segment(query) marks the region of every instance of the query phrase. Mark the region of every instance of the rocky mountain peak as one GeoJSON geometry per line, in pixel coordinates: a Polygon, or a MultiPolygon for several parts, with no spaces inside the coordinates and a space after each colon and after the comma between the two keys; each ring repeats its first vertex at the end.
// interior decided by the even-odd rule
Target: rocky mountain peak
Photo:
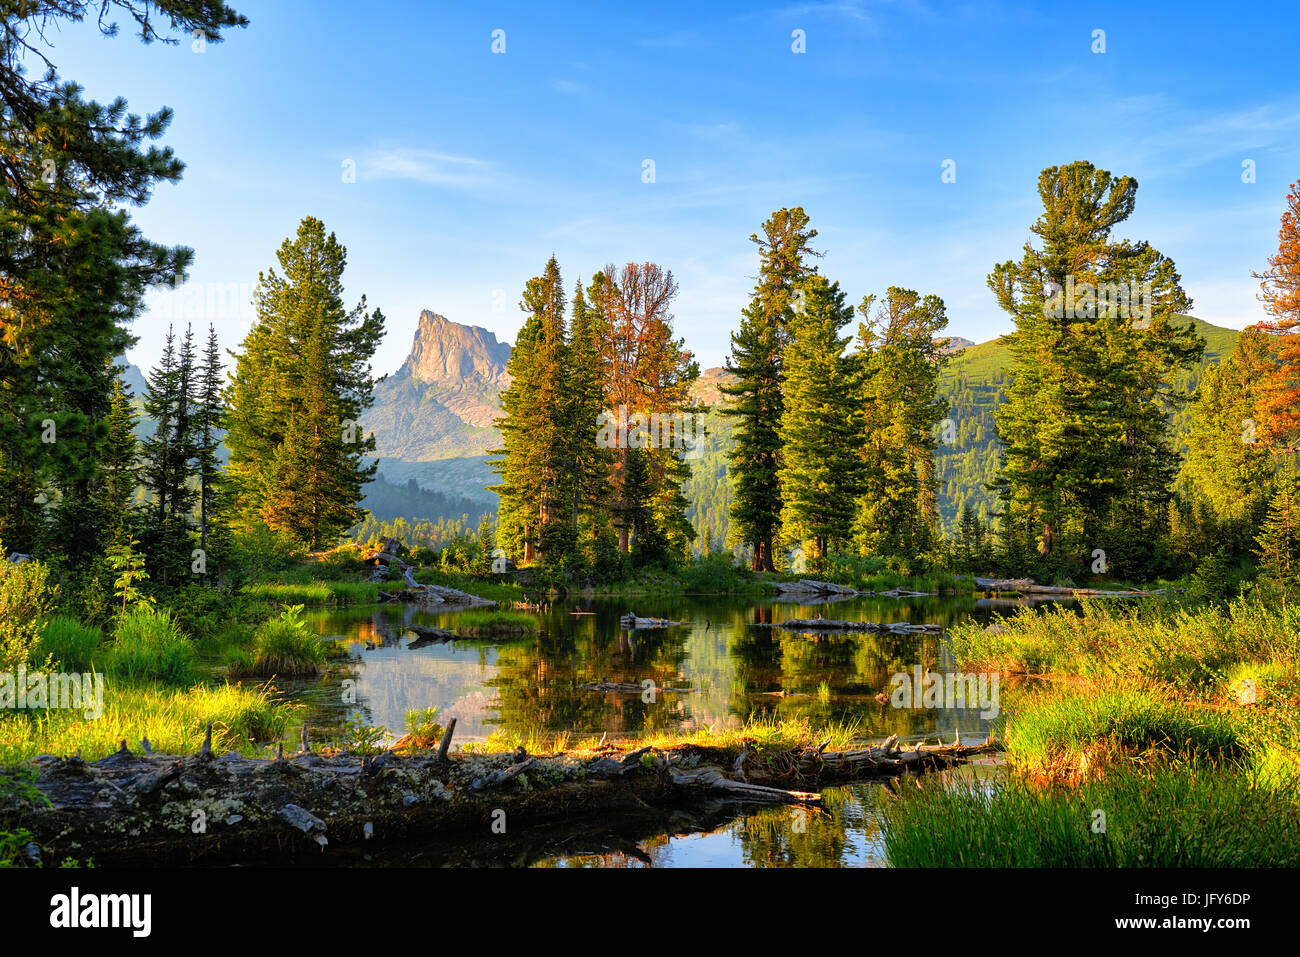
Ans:
{"type": "Polygon", "coordinates": [[[461,324],[429,310],[422,310],[410,354],[398,373],[399,376],[409,376],[419,381],[461,389],[467,386],[499,390],[507,386],[506,367],[510,354],[510,345],[498,341],[493,333],[480,327],[461,324]]]}

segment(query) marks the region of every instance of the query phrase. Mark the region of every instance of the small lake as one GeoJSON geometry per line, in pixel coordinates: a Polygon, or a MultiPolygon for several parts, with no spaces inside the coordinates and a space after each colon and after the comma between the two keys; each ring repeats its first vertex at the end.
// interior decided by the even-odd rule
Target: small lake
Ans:
{"type": "MultiPolygon", "coordinates": [[[[309,610],[306,617],[322,635],[337,641],[346,656],[343,666],[313,683],[278,682],[285,693],[305,706],[305,721],[312,739],[341,736],[350,722],[384,727],[395,737],[405,732],[407,712],[436,706],[440,723],[457,718],[456,744],[485,740],[495,732],[523,738],[568,735],[569,745],[607,733],[610,741],[631,743],[648,732],[687,732],[706,727],[740,727],[751,717],[851,723],[864,744],[896,734],[904,741],[984,741],[995,723],[980,716],[978,707],[903,709],[876,700],[898,672],[955,670],[943,634],[837,633],[805,634],[771,627],[786,618],[828,618],[947,626],[970,619],[985,621],[1029,603],[970,595],[903,599],[869,597],[815,604],[736,597],[665,596],[557,601],[535,613],[540,630],[525,638],[425,643],[408,629],[413,624],[455,630],[457,614],[389,605],[309,610]],[[684,622],[679,626],[654,631],[627,631],[618,619],[629,612],[684,622]],[[650,679],[660,691],[653,696],[584,690],[581,686],[602,681],[642,685],[650,679]]],[[[483,864],[564,866],[884,866],[876,808],[884,793],[881,783],[826,788],[823,807],[796,821],[797,809],[744,807],[729,803],[590,826],[542,828],[525,842],[478,839],[462,846],[386,848],[374,863],[436,866],[483,864]]],[[[956,773],[977,775],[992,771],[991,763],[967,766],[956,773]]]]}

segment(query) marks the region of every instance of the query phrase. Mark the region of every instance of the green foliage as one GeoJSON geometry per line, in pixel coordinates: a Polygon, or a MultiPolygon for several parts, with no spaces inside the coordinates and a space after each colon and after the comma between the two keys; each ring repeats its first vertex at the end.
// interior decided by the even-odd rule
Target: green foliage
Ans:
{"type": "Polygon", "coordinates": [[[1294,474],[1287,474],[1279,477],[1277,489],[1269,503],[1268,511],[1257,538],[1261,577],[1269,587],[1285,598],[1300,596],[1300,482],[1294,474]]]}
{"type": "Polygon", "coordinates": [[[5,562],[0,556],[0,671],[11,670],[26,662],[47,623],[54,598],[50,585],[48,568],[42,563],[31,561],[16,563],[5,562]]]}
{"type": "Polygon", "coordinates": [[[279,617],[262,623],[255,631],[253,673],[260,675],[302,676],[318,674],[327,657],[325,645],[320,638],[301,617],[303,605],[288,607],[279,617]]]}
{"type": "Polygon", "coordinates": [[[420,741],[430,744],[440,741],[444,734],[445,729],[436,719],[439,708],[435,706],[417,710],[411,710],[406,713],[406,725],[408,733],[420,741]]]}
{"type": "Polygon", "coordinates": [[[74,618],[62,615],[55,615],[47,622],[29,655],[29,663],[36,667],[44,667],[48,661],[53,669],[69,672],[82,672],[90,670],[92,656],[98,648],[103,638],[101,629],[82,624],[74,618]]]}
{"type": "Polygon", "coordinates": [[[113,584],[115,596],[120,603],[122,613],[125,613],[129,606],[150,600],[144,593],[141,587],[150,577],[145,568],[145,557],[134,548],[140,544],[136,539],[119,539],[110,548],[107,558],[107,563],[116,576],[113,584]]]}
{"type": "Polygon", "coordinates": [[[990,788],[981,782],[931,780],[886,801],[884,812],[884,845],[890,864],[897,867],[1296,867],[1300,862],[1300,818],[1290,795],[1264,795],[1232,768],[1199,761],[1190,769],[1184,764],[1120,770],[1072,789],[1046,789],[1004,774],[990,788]],[[1105,831],[1093,832],[1094,809],[1105,811],[1105,831]]]}
{"type": "Polygon", "coordinates": [[[1118,554],[1126,545],[1139,555],[1167,531],[1167,505],[1177,461],[1169,433],[1169,415],[1178,400],[1172,384],[1180,370],[1198,361],[1205,345],[1192,326],[1175,321],[1191,307],[1173,263],[1145,243],[1111,240],[1111,230],[1132,213],[1138,184],[1129,177],[1114,177],[1084,161],[1042,171],[1038,187],[1045,211],[1031,229],[1043,241],[1040,249],[1027,245],[1022,260],[996,264],[988,282],[1001,307],[1016,319],[1016,332],[1004,338],[1014,359],[1006,402],[997,412],[998,434],[1003,444],[1002,499],[1035,529],[1036,545],[1044,556],[1101,549],[1118,554]],[[1103,308],[1090,296],[1067,302],[1076,286],[1149,288],[1149,316],[1110,302],[1103,308]]]}
{"type": "Polygon", "coordinates": [[[133,683],[148,682],[177,686],[192,685],[197,679],[196,665],[197,653],[192,642],[183,635],[170,611],[142,604],[131,608],[118,619],[105,661],[105,671],[115,678],[133,683]]]}
{"type": "Polygon", "coordinates": [[[273,269],[260,275],[256,299],[258,318],[238,354],[232,383],[226,393],[229,461],[225,478],[230,488],[232,520],[245,530],[263,524],[310,548],[333,545],[340,534],[360,522],[362,487],[375,476],[376,465],[366,460],[375,450],[374,436],[364,436],[357,422],[374,400],[369,363],[384,332],[384,319],[380,311],[366,312],[365,297],[351,311],[344,308],[342,280],[348,253],[320,220],[307,216],[300,225],[295,239],[285,241],[277,254],[283,277],[273,269]]]}
{"type": "Polygon", "coordinates": [[[858,475],[853,365],[843,352],[850,339],[838,335],[854,314],[838,285],[817,274],[798,282],[799,307],[787,323],[788,340],[784,354],[784,406],[779,428],[783,458],[778,477],[784,499],[780,515],[782,545],[811,544],[811,568],[822,568],[831,548],[842,546],[850,537],[858,475]]]}
{"type": "Polygon", "coordinates": [[[730,515],[734,540],[751,546],[756,570],[774,571],[773,547],[779,533],[783,503],[779,477],[782,460],[781,424],[784,411],[783,354],[788,335],[786,326],[794,313],[796,284],[817,272],[815,266],[805,265],[805,257],[820,257],[808,244],[818,235],[802,207],[780,209],[763,223],[763,236],[751,235],[760,252],[760,271],[750,304],[742,311],[741,325],[732,335],[731,351],[726,367],[737,381],[721,386],[721,392],[732,400],[720,413],[734,419],[734,446],[728,456],[731,467],[732,499],[730,515]]]}

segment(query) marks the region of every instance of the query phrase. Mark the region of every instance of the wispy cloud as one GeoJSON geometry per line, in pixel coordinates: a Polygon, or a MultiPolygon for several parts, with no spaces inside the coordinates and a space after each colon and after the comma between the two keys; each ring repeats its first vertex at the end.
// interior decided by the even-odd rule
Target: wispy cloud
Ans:
{"type": "Polygon", "coordinates": [[[439,186],[472,187],[491,183],[493,170],[489,163],[475,158],[416,148],[390,148],[372,151],[362,156],[358,165],[361,178],[384,179],[403,179],[439,186]]]}
{"type": "Polygon", "coordinates": [[[568,80],[555,78],[551,81],[553,87],[558,91],[570,95],[575,95],[583,93],[587,91],[588,87],[584,84],[568,80]]]}

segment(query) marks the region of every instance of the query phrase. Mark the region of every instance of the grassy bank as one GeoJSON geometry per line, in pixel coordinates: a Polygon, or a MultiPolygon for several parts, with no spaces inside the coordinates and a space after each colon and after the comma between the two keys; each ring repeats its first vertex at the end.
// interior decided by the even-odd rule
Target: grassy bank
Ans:
{"type": "Polygon", "coordinates": [[[1240,598],[1227,605],[1189,608],[1158,600],[1126,605],[1088,601],[1079,615],[1063,609],[1027,611],[985,627],[968,621],[949,633],[953,655],[963,670],[1032,675],[1038,678],[1004,686],[1002,734],[1008,765],[992,787],[930,785],[889,805],[886,843],[893,863],[905,866],[1019,865],[1036,866],[1293,866],[1300,861],[1300,653],[1300,613],[1254,598],[1240,598]],[[1105,811],[1106,833],[1092,831],[1093,811],[1105,811]]]}

